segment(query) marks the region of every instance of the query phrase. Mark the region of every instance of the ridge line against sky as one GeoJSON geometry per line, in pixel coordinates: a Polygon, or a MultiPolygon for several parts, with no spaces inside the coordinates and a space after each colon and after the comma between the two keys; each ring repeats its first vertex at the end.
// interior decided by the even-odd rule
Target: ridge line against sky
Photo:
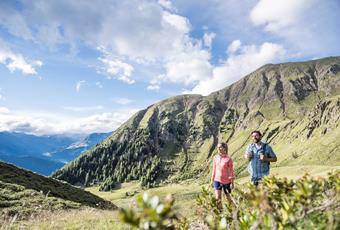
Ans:
{"type": "Polygon", "coordinates": [[[216,1],[190,0],[186,1],[104,0],[99,4],[86,0],[77,2],[64,0],[8,1],[0,1],[0,131],[15,131],[35,134],[108,132],[117,128],[135,112],[165,98],[184,93],[192,93],[205,95],[225,87],[265,64],[309,60],[329,56],[338,56],[340,52],[340,23],[340,0],[278,0],[216,1]]]}

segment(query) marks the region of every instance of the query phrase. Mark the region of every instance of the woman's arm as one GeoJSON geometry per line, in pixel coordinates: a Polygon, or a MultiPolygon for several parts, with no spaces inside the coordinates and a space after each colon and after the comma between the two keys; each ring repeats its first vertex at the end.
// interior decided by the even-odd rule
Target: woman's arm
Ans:
{"type": "Polygon", "coordinates": [[[230,157],[230,165],[231,175],[230,173],[231,177],[230,175],[231,182],[234,188],[234,181],[235,177],[233,163],[232,159],[230,157]]]}
{"type": "Polygon", "coordinates": [[[215,157],[213,159],[213,168],[211,178],[210,184],[213,186],[214,178],[215,178],[216,170],[215,157]]]}

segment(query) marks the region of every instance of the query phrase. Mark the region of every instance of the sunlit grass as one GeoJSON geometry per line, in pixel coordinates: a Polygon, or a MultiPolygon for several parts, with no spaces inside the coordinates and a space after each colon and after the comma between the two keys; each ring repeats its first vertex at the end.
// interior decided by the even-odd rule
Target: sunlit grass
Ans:
{"type": "MultiPolygon", "coordinates": [[[[17,222],[16,220],[11,227],[9,222],[3,225],[1,229],[129,229],[129,227],[121,223],[118,217],[118,210],[111,211],[88,208],[84,208],[76,210],[49,212],[47,211],[36,217],[23,221],[17,222]]],[[[135,206],[135,199],[137,195],[147,192],[151,195],[157,195],[162,199],[168,194],[172,194],[175,199],[175,210],[180,216],[185,217],[189,220],[194,220],[197,213],[198,207],[196,203],[196,197],[200,192],[202,186],[208,186],[208,181],[204,185],[191,180],[182,182],[177,184],[170,184],[146,190],[141,189],[138,182],[133,182],[123,183],[119,189],[108,192],[103,192],[99,191],[99,187],[92,187],[85,189],[94,194],[112,202],[118,206],[124,208],[135,206]]],[[[297,179],[307,173],[314,176],[326,176],[328,172],[338,169],[340,169],[340,166],[329,166],[317,165],[277,167],[273,163],[271,171],[271,174],[281,177],[285,177],[293,179],[297,179]]],[[[236,180],[236,186],[240,186],[249,181],[249,177],[243,177],[236,180]]]]}

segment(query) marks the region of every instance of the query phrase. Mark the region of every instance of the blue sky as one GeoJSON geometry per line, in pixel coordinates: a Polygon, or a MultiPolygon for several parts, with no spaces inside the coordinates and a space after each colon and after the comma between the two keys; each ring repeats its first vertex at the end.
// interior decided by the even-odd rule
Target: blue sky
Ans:
{"type": "Polygon", "coordinates": [[[192,93],[206,95],[231,84],[264,64],[315,59],[328,56],[338,56],[340,52],[340,0],[334,0],[232,0],[220,1],[186,0],[160,1],[129,0],[125,1],[107,0],[96,2],[88,0],[79,1],[57,0],[15,1],[5,0],[0,2],[0,131],[14,131],[38,134],[71,133],[84,133],[112,131],[138,110],[163,99],[185,93],[192,93]]]}

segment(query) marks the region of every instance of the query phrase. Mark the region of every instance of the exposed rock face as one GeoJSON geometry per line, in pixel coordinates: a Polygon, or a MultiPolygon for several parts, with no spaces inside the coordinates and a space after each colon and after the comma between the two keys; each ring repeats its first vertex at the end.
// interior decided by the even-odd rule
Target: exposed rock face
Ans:
{"type": "Polygon", "coordinates": [[[250,142],[249,135],[250,130],[259,129],[264,133],[264,139],[272,145],[279,155],[279,165],[304,164],[316,164],[316,157],[310,157],[316,154],[328,164],[339,162],[339,157],[333,157],[335,151],[340,149],[338,142],[340,135],[339,125],[340,103],[340,56],[307,62],[272,65],[266,65],[235,83],[221,90],[204,97],[199,95],[185,95],[173,97],[155,104],[139,112],[113,133],[111,137],[102,143],[62,169],[55,173],[55,177],[74,183],[78,182],[88,184],[100,182],[105,184],[104,189],[110,188],[110,184],[126,180],[137,179],[141,180],[144,185],[151,185],[161,180],[176,180],[202,177],[210,171],[210,160],[215,151],[216,144],[221,140],[229,142],[229,150],[236,163],[237,173],[244,173],[245,163],[242,159],[242,155],[246,146],[250,142]]]}

